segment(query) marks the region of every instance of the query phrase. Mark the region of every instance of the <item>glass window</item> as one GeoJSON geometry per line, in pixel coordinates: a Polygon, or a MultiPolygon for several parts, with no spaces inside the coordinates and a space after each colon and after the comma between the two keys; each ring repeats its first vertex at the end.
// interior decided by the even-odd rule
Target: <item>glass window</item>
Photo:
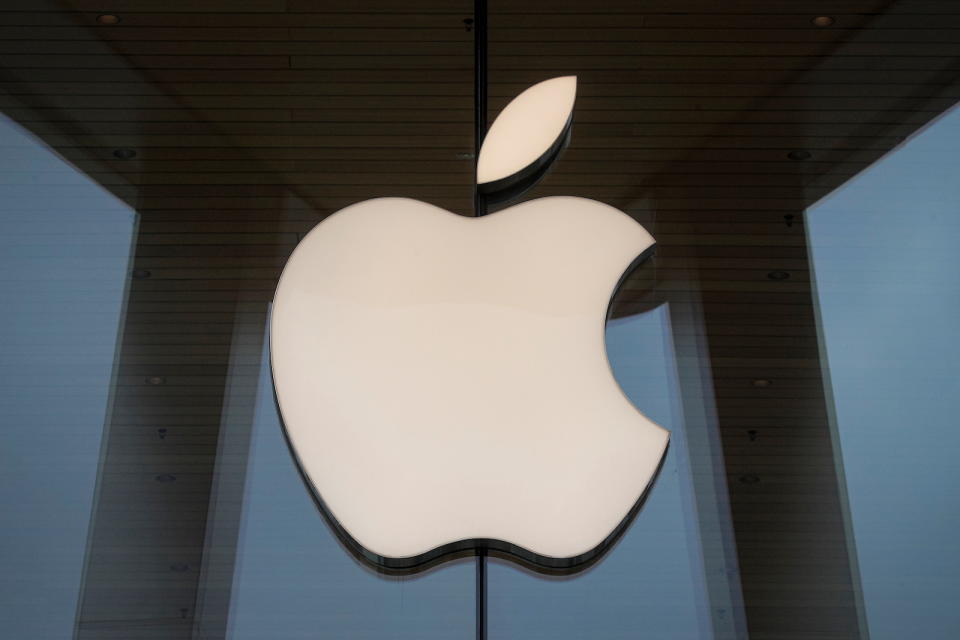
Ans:
{"type": "Polygon", "coordinates": [[[960,136],[960,111],[952,109],[807,212],[812,266],[815,276],[823,366],[829,375],[839,470],[844,478],[867,621],[872,639],[893,639],[917,632],[925,637],[948,638],[960,632],[960,621],[952,604],[958,591],[954,573],[960,566],[960,556],[952,540],[960,522],[956,488],[960,480],[957,468],[958,440],[952,419],[958,411],[958,368],[960,348],[952,336],[960,298],[954,275],[958,266],[956,247],[960,226],[954,215],[960,195],[953,156],[960,136]]]}
{"type": "MultiPolygon", "coordinates": [[[[957,394],[956,169],[960,16],[952,2],[701,0],[494,1],[128,0],[120,2],[9,0],[0,7],[0,429],[0,629],[30,640],[183,640],[315,638],[474,638],[485,620],[488,638],[626,638],[746,640],[960,638],[953,532],[960,526],[953,426],[957,394]],[[639,410],[671,431],[671,447],[641,511],[604,558],[578,575],[548,576],[500,559],[463,557],[413,576],[380,575],[348,554],[318,510],[287,446],[275,404],[267,330],[277,279],[308,231],[347,205],[382,196],[416,199],[466,217],[474,213],[475,119],[485,89],[488,125],[510,100],[537,82],[569,74],[578,77],[570,137],[543,177],[517,201],[571,195],[611,205],[644,226],[656,241],[656,252],[625,276],[595,328],[621,391],[639,410]],[[486,567],[486,592],[477,588],[477,566],[486,567]]],[[[558,301],[580,276],[573,259],[556,267],[529,250],[558,301]]]]}

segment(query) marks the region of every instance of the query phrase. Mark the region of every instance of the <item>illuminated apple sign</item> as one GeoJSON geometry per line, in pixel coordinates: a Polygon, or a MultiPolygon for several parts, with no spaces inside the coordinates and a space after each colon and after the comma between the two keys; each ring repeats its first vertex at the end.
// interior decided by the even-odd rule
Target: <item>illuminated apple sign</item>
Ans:
{"type": "MultiPolygon", "coordinates": [[[[627,526],[656,475],[668,442],[668,433],[642,415],[625,397],[611,373],[605,350],[605,323],[610,299],[626,269],[653,248],[653,238],[628,215],[597,201],[565,196],[535,199],[480,218],[467,218],[412,199],[378,198],[351,205],[320,222],[301,242],[288,261],[276,290],[271,323],[271,358],[276,394],[290,448],[322,511],[349,549],[381,570],[412,571],[480,547],[544,571],[575,571],[593,562],[627,526]]],[[[556,78],[530,88],[509,104],[490,130],[478,162],[478,180],[487,185],[508,179],[537,164],[568,131],[576,86],[575,78],[556,78]]]]}

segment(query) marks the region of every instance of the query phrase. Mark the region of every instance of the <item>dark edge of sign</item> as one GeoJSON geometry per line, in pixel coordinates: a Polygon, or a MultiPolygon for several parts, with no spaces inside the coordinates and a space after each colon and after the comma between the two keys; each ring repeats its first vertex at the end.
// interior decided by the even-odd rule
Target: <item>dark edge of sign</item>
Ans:
{"type": "Polygon", "coordinates": [[[543,179],[550,170],[559,156],[569,144],[572,134],[573,117],[571,113],[563,129],[553,143],[541,156],[518,172],[499,180],[476,185],[478,193],[483,196],[490,212],[501,209],[519,198],[543,179]]]}

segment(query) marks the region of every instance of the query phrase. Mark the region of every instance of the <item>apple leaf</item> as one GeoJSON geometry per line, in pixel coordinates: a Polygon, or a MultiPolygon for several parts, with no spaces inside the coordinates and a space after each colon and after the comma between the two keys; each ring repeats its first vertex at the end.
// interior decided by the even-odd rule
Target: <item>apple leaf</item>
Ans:
{"type": "Polygon", "coordinates": [[[477,181],[479,185],[502,181],[522,172],[536,163],[549,152],[565,133],[570,122],[576,95],[577,76],[563,76],[541,82],[527,89],[511,101],[500,113],[489,130],[483,142],[477,164],[477,181]]]}

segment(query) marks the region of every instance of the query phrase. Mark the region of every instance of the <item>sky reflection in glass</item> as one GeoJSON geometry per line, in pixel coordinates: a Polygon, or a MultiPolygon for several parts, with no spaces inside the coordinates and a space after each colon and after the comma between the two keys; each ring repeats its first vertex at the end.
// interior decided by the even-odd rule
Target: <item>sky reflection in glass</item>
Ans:
{"type": "Polygon", "coordinates": [[[3,445],[0,449],[0,504],[4,505],[0,528],[0,627],[5,638],[72,638],[118,338],[119,321],[123,311],[132,239],[136,224],[135,212],[10,120],[0,114],[0,288],[3,311],[0,315],[0,407],[3,417],[3,445]]]}
{"type": "Polygon", "coordinates": [[[874,640],[900,640],[911,637],[933,640],[960,638],[960,581],[960,551],[956,542],[960,523],[960,436],[960,340],[957,335],[957,319],[960,315],[960,215],[960,165],[956,162],[960,140],[960,111],[953,109],[806,213],[819,310],[821,347],[825,352],[835,411],[834,429],[840,445],[870,637],[874,640]]]}

